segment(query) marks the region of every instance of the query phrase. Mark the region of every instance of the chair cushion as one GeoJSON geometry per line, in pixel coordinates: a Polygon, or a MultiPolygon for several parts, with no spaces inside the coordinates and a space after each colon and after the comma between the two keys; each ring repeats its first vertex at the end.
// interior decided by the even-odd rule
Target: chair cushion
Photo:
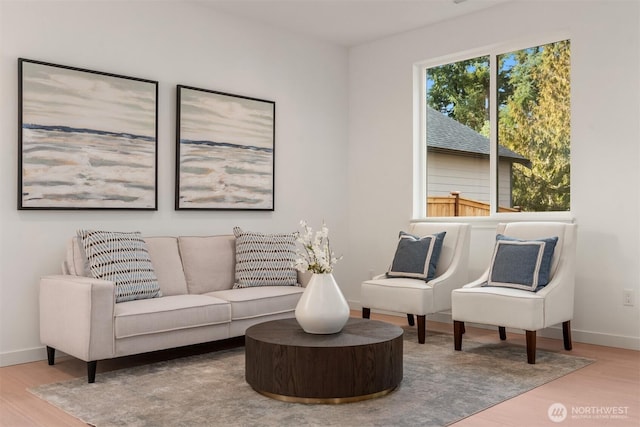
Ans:
{"type": "Polygon", "coordinates": [[[229,302],[212,297],[201,295],[175,295],[151,299],[126,302],[115,306],[115,338],[122,338],[205,326],[225,323],[229,323],[231,319],[231,311],[229,302]]]}
{"type": "Polygon", "coordinates": [[[422,279],[427,281],[431,280],[435,276],[437,263],[442,249],[442,246],[446,232],[442,232],[427,236],[421,237],[400,231],[398,245],[391,265],[387,273],[387,277],[394,278],[402,277],[422,279]]]}
{"type": "Polygon", "coordinates": [[[232,320],[246,319],[294,311],[298,302],[305,288],[294,286],[258,286],[260,287],[241,288],[219,291],[206,294],[207,295],[231,302],[231,314],[232,320]]]}
{"type": "Polygon", "coordinates": [[[421,279],[403,278],[383,278],[364,281],[361,285],[361,303],[363,307],[374,309],[387,310],[402,313],[410,313],[418,315],[424,315],[435,312],[434,301],[434,290],[432,286],[421,279]]]}
{"type": "Polygon", "coordinates": [[[244,288],[256,286],[297,286],[297,273],[293,266],[296,258],[296,243],[297,233],[266,234],[255,232],[244,232],[238,226],[233,229],[236,240],[236,259],[234,288],[244,288]]]}
{"type": "Polygon", "coordinates": [[[511,288],[489,287],[465,287],[452,290],[452,304],[451,311],[453,320],[492,325],[535,331],[549,325],[545,324],[545,298],[537,293],[511,288]]]}
{"type": "Polygon", "coordinates": [[[83,247],[88,260],[91,273],[95,278],[113,281],[115,285],[115,291],[116,303],[140,299],[154,298],[162,295],[146,244],[139,232],[128,233],[86,230],[78,230],[77,234],[81,238],[83,247]]]}
{"type": "Polygon", "coordinates": [[[554,237],[532,240],[523,240],[498,234],[492,258],[488,279],[486,286],[507,287],[531,291],[539,290],[548,284],[553,253],[559,237],[554,237]]]}

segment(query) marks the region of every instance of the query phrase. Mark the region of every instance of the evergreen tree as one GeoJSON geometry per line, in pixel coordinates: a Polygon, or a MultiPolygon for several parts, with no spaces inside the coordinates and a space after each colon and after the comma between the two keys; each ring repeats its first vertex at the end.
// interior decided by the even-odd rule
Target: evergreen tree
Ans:
{"type": "Polygon", "coordinates": [[[513,203],[527,211],[564,211],[570,208],[570,50],[568,40],[539,47],[523,50],[515,53],[515,64],[510,72],[510,84],[513,89],[512,93],[499,102],[498,143],[522,155],[531,161],[531,168],[516,164],[513,171],[512,191],[513,203]]]}
{"type": "MultiPolygon", "coordinates": [[[[512,203],[526,211],[563,211],[570,208],[570,45],[568,40],[498,56],[498,143],[531,160],[531,169],[519,164],[514,164],[512,180],[512,203]]],[[[489,69],[489,57],[480,57],[428,69],[428,83],[427,104],[433,108],[488,137],[489,69]]]]}

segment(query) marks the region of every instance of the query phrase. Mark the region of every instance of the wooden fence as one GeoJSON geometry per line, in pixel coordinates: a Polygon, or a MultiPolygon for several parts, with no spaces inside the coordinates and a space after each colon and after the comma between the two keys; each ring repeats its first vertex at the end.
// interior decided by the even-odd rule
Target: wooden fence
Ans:
{"type": "MultiPolygon", "coordinates": [[[[490,215],[490,206],[489,204],[461,197],[459,192],[452,192],[450,196],[428,197],[427,206],[427,216],[432,217],[459,216],[486,216],[490,215]]],[[[499,207],[497,212],[521,212],[520,208],[516,207],[512,208],[504,207],[499,207]]]]}

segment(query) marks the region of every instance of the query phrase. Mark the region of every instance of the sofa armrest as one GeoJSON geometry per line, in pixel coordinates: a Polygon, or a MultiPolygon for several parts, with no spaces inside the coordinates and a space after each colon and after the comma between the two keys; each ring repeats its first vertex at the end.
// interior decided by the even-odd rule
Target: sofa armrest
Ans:
{"type": "Polygon", "coordinates": [[[40,281],[40,337],[42,343],[85,361],[91,361],[114,357],[114,321],[115,287],[114,283],[110,281],[71,275],[53,275],[42,277],[40,281]]]}

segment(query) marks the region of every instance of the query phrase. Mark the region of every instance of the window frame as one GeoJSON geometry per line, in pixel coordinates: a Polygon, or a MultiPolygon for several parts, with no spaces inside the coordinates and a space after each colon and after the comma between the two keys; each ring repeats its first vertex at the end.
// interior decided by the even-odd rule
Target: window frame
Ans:
{"type": "MultiPolygon", "coordinates": [[[[526,212],[511,213],[505,212],[497,212],[498,204],[498,154],[497,135],[498,131],[497,102],[497,59],[498,55],[569,39],[573,49],[571,34],[567,30],[541,35],[521,38],[449,54],[417,62],[413,66],[413,200],[412,221],[440,222],[447,221],[458,221],[462,218],[468,222],[491,222],[543,220],[573,221],[572,204],[568,211],[526,212]],[[426,112],[426,75],[427,69],[445,64],[476,58],[482,56],[489,56],[490,76],[489,110],[490,128],[489,184],[490,194],[490,214],[486,216],[440,217],[428,217],[426,203],[428,195],[427,169],[426,112]]],[[[573,66],[569,72],[573,82],[573,66]]],[[[571,141],[573,141],[573,126],[571,126],[571,141]]],[[[571,182],[573,183],[573,168],[571,168],[571,182]]],[[[573,85],[570,93],[573,100],[573,85]]]]}

